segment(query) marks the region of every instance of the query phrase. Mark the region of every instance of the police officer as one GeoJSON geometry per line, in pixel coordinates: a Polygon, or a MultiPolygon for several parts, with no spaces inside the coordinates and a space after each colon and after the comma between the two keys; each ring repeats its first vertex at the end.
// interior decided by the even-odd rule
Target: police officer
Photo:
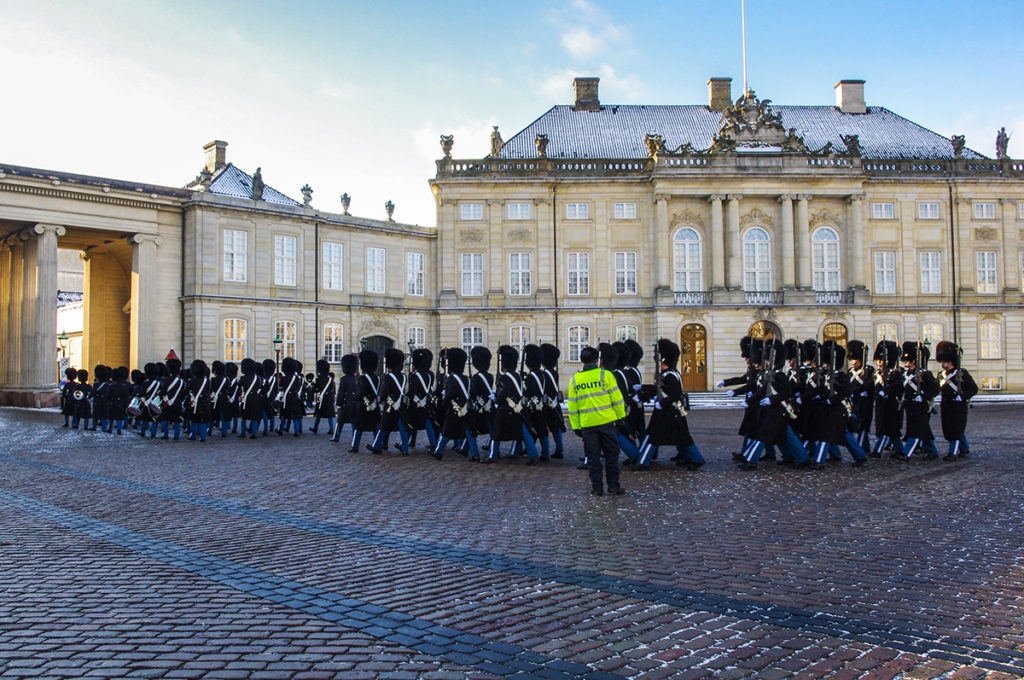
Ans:
{"type": "MultiPolygon", "coordinates": [[[[595,348],[587,346],[579,353],[584,368],[572,377],[568,388],[567,405],[570,425],[575,434],[583,438],[585,454],[589,464],[592,495],[603,495],[606,481],[608,492],[619,496],[625,492],[619,482],[620,469],[618,461],[619,451],[615,423],[625,418],[624,398],[611,371],[598,367],[599,352],[595,348]]],[[[616,360],[609,355],[615,351],[609,344],[606,359],[615,364],[616,360]]]]}

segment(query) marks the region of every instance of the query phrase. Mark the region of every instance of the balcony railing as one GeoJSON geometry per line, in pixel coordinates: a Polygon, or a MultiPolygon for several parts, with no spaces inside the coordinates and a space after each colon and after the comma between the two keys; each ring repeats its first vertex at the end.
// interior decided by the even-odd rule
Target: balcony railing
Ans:
{"type": "Polygon", "coordinates": [[[745,291],[745,304],[750,305],[758,305],[765,306],[782,305],[784,300],[783,291],[745,291]]]}
{"type": "Polygon", "coordinates": [[[676,305],[693,306],[709,306],[713,304],[712,296],[712,292],[708,291],[674,291],[674,301],[676,305]]]}
{"type": "Polygon", "coordinates": [[[851,291],[815,291],[817,305],[849,305],[854,303],[854,293],[851,291]]]}

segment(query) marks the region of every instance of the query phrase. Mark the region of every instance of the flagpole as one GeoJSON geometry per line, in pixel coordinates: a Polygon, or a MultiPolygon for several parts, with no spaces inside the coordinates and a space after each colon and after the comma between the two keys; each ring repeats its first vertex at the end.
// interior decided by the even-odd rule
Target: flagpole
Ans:
{"type": "Polygon", "coordinates": [[[746,34],[745,23],[745,0],[741,0],[742,51],[743,59],[743,69],[744,95],[749,91],[748,83],[747,68],[746,34]]]}

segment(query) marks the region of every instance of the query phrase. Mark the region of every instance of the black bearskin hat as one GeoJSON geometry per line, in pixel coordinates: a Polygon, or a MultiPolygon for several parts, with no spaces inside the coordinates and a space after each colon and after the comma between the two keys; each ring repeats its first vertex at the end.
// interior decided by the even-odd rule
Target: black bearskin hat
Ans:
{"type": "Polygon", "coordinates": [[[532,371],[540,371],[543,359],[543,350],[538,346],[534,344],[528,344],[523,348],[524,360],[525,365],[532,371]]]}
{"type": "Polygon", "coordinates": [[[759,365],[764,361],[764,356],[765,340],[758,338],[752,339],[748,346],[748,357],[751,363],[759,365]]]}
{"type": "Polygon", "coordinates": [[[241,371],[242,375],[251,375],[256,372],[257,364],[253,359],[249,358],[244,358],[241,363],[241,371]]]}
{"type": "Polygon", "coordinates": [[[181,361],[178,359],[172,358],[166,360],[166,366],[167,370],[170,375],[176,375],[180,372],[181,368],[181,361]]]}
{"type": "Polygon", "coordinates": [[[78,383],[86,383],[88,380],[89,374],[87,370],[83,369],[79,369],[77,372],[78,383]]]}
{"type": "Polygon", "coordinates": [[[833,340],[826,340],[821,347],[821,359],[823,364],[827,364],[834,369],[841,367],[845,361],[846,351],[842,346],[833,340]]]}
{"type": "Polygon", "coordinates": [[[629,358],[629,349],[626,343],[621,341],[618,341],[612,344],[618,355],[616,364],[611,368],[614,370],[621,370],[627,366],[629,358]]]}
{"type": "Polygon", "coordinates": [[[605,343],[599,343],[600,359],[601,367],[608,369],[613,370],[617,367],[619,356],[618,351],[613,344],[605,343]]]}
{"type": "Polygon", "coordinates": [[[889,340],[881,340],[876,347],[873,356],[873,360],[884,360],[888,368],[892,368],[896,367],[900,359],[901,354],[899,345],[895,341],[889,340]]]}
{"type": "Polygon", "coordinates": [[[514,371],[517,367],[519,356],[519,352],[514,347],[507,345],[501,345],[498,349],[499,367],[504,371],[514,371]]]}
{"type": "Polygon", "coordinates": [[[786,360],[800,359],[800,344],[798,340],[792,338],[785,341],[784,345],[785,349],[785,356],[786,360]]]}
{"type": "Polygon", "coordinates": [[[301,375],[303,370],[303,364],[298,360],[294,360],[294,364],[296,373],[301,375]]]}
{"type": "Polygon", "coordinates": [[[225,367],[224,363],[218,360],[212,361],[211,371],[214,376],[224,376],[225,367]]]}
{"type": "Polygon", "coordinates": [[[777,370],[783,368],[788,359],[787,348],[784,342],[778,338],[771,341],[773,344],[772,350],[773,368],[777,370]]]}
{"type": "Polygon", "coordinates": [[[927,346],[920,342],[906,341],[902,347],[903,350],[902,361],[914,361],[918,368],[925,368],[930,357],[930,351],[927,346]]]}
{"type": "Polygon", "coordinates": [[[131,382],[136,385],[140,385],[144,384],[146,377],[142,371],[136,369],[131,371],[131,382]]]}
{"type": "Polygon", "coordinates": [[[280,364],[281,370],[284,375],[292,375],[296,373],[296,363],[294,359],[290,357],[286,357],[281,360],[280,364]]]}
{"type": "Polygon", "coordinates": [[[358,372],[359,366],[359,358],[353,354],[346,354],[341,359],[341,370],[344,375],[354,375],[358,372]]]}
{"type": "Polygon", "coordinates": [[[94,370],[94,375],[97,381],[103,382],[110,379],[110,370],[106,365],[98,364],[94,370]]]}
{"type": "Polygon", "coordinates": [[[801,344],[800,357],[801,362],[813,361],[816,359],[818,352],[818,342],[814,339],[807,339],[801,344]]]}
{"type": "Polygon", "coordinates": [[[750,358],[751,354],[750,347],[753,340],[751,336],[747,335],[740,339],[741,358],[750,358]]]}
{"type": "Polygon", "coordinates": [[[850,361],[857,359],[863,362],[866,360],[866,345],[861,341],[856,339],[848,341],[847,350],[850,361]]]}
{"type": "Polygon", "coordinates": [[[154,378],[159,377],[159,368],[156,363],[151,362],[145,364],[144,369],[144,373],[147,378],[154,378]]]}
{"type": "Polygon", "coordinates": [[[580,350],[580,361],[585,364],[597,363],[600,355],[598,349],[590,346],[586,346],[580,350]]]}
{"type": "Polygon", "coordinates": [[[321,359],[316,361],[316,372],[319,374],[328,374],[330,371],[330,363],[325,359],[321,359]]]}
{"type": "Polygon", "coordinates": [[[262,363],[262,372],[263,377],[271,377],[276,373],[277,367],[273,359],[265,359],[262,363]]]}
{"type": "Polygon", "coordinates": [[[411,358],[412,365],[415,370],[422,371],[428,371],[430,368],[434,358],[432,353],[429,349],[423,348],[417,348],[412,351],[411,358]]]}
{"type": "Polygon", "coordinates": [[[959,348],[955,343],[948,341],[940,341],[936,347],[935,357],[938,362],[949,362],[955,367],[959,367],[960,361],[960,353],[959,348]]]}
{"type": "Polygon", "coordinates": [[[637,367],[644,356],[644,349],[636,340],[628,339],[625,342],[629,350],[629,356],[627,362],[628,365],[632,367],[637,367]]]}
{"type": "Polygon", "coordinates": [[[548,343],[542,343],[540,347],[542,351],[542,363],[544,367],[551,369],[556,368],[557,362],[560,356],[560,350],[555,345],[548,343]]]}
{"type": "Polygon", "coordinates": [[[168,367],[165,363],[161,362],[157,362],[156,364],[158,372],[160,377],[167,377],[170,375],[168,367]]]}
{"type": "Polygon", "coordinates": [[[69,380],[75,380],[77,376],[77,370],[70,367],[65,369],[64,373],[65,377],[69,380]]]}
{"type": "Polygon", "coordinates": [[[666,365],[671,369],[675,368],[680,355],[680,349],[678,345],[672,341],[664,338],[658,340],[657,346],[662,364],[666,365]]]}
{"type": "Polygon", "coordinates": [[[393,347],[386,350],[384,358],[386,369],[393,371],[400,371],[403,369],[405,361],[405,353],[401,350],[393,347]]]}
{"type": "Polygon", "coordinates": [[[237,364],[233,362],[229,362],[224,365],[224,371],[225,377],[229,379],[233,379],[237,377],[239,370],[239,368],[237,364]]]}
{"type": "Polygon", "coordinates": [[[117,382],[123,382],[127,378],[128,372],[125,367],[119,367],[112,369],[112,379],[117,382]]]}
{"type": "Polygon", "coordinates": [[[447,367],[449,374],[461,374],[464,372],[468,357],[465,351],[458,347],[452,347],[445,350],[444,349],[447,367]]]}
{"type": "Polygon", "coordinates": [[[191,375],[194,377],[207,377],[209,374],[209,370],[207,365],[202,359],[196,359],[190,364],[191,375]]]}
{"type": "Polygon", "coordinates": [[[470,355],[472,366],[478,371],[483,372],[487,372],[491,366],[492,354],[488,348],[483,346],[473,346],[470,351],[470,355]]]}
{"type": "Polygon", "coordinates": [[[360,370],[364,373],[375,373],[378,367],[380,358],[376,351],[369,349],[364,349],[358,355],[360,370]]]}

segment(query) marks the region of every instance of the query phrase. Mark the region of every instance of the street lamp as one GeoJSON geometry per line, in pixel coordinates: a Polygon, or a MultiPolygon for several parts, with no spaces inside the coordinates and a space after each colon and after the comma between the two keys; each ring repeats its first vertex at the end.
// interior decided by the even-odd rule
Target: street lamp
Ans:
{"type": "Polygon", "coordinates": [[[281,356],[283,341],[279,335],[273,340],[273,344],[275,353],[275,374],[279,372],[279,367],[281,356]]]}
{"type": "Polygon", "coordinates": [[[69,340],[69,336],[62,329],[61,333],[57,337],[58,342],[61,353],[62,358],[66,357],[66,352],[69,340]]]}

